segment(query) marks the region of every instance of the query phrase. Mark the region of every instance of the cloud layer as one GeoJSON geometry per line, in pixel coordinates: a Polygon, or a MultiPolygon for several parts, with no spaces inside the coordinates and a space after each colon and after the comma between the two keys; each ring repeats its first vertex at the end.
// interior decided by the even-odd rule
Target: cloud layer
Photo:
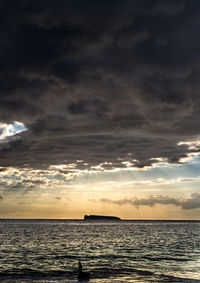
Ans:
{"type": "Polygon", "coordinates": [[[129,204],[134,206],[138,208],[141,206],[146,206],[153,207],[158,204],[163,205],[172,205],[179,206],[184,210],[190,210],[200,208],[200,194],[198,193],[193,193],[190,198],[185,199],[181,198],[174,198],[166,196],[151,196],[147,198],[124,199],[118,200],[113,200],[105,198],[100,199],[99,202],[111,204],[121,205],[125,205],[129,204]]]}
{"type": "Polygon", "coordinates": [[[14,120],[23,123],[29,131],[18,134],[16,139],[0,144],[0,166],[47,168],[52,164],[71,164],[79,160],[84,160],[76,164],[80,168],[104,164],[105,168],[127,167],[123,162],[128,161],[138,167],[150,165],[158,158],[164,158],[169,162],[176,163],[190,152],[198,152],[199,148],[189,148],[186,142],[196,139],[199,134],[200,104],[199,96],[200,82],[199,54],[200,43],[199,32],[200,20],[199,15],[200,3],[196,1],[123,0],[115,1],[58,1],[48,0],[13,1],[0,2],[1,24],[0,84],[0,123],[12,124],[14,120]]]}

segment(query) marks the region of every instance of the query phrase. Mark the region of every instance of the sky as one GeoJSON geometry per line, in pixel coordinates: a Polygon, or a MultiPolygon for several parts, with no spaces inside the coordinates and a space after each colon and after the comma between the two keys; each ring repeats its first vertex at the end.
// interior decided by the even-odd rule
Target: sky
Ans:
{"type": "Polygon", "coordinates": [[[200,91],[200,2],[196,0],[75,0],[60,1],[50,0],[2,0],[0,4],[0,190],[0,218],[41,218],[82,219],[85,214],[113,215],[126,219],[200,219],[200,91]]]}

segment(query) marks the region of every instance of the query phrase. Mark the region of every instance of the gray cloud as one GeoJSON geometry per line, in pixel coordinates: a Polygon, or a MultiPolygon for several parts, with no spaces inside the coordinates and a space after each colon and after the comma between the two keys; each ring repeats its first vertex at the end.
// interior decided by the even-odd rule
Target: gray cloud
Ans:
{"type": "Polygon", "coordinates": [[[0,195],[0,201],[3,200],[3,196],[0,195]]]}
{"type": "Polygon", "coordinates": [[[138,208],[141,206],[148,206],[153,207],[157,204],[166,205],[172,205],[179,206],[184,210],[190,210],[200,208],[200,194],[198,193],[193,193],[190,198],[185,199],[181,198],[174,198],[166,196],[151,196],[148,198],[141,198],[129,199],[113,200],[105,198],[103,198],[99,200],[92,200],[104,203],[120,205],[124,205],[129,204],[134,206],[138,208]]]}
{"type": "MultiPolygon", "coordinates": [[[[0,85],[0,122],[10,123],[17,121],[23,122],[29,130],[18,135],[19,138],[0,144],[0,167],[9,166],[45,168],[52,164],[72,163],[80,159],[88,163],[88,167],[95,166],[106,161],[111,163],[110,168],[120,166],[120,161],[138,160],[135,166],[141,167],[153,164],[151,158],[164,157],[170,162],[176,163],[189,152],[187,146],[177,146],[178,142],[196,137],[199,133],[200,106],[199,93],[199,53],[200,43],[198,27],[200,23],[199,15],[200,3],[196,1],[142,1],[135,0],[117,1],[60,1],[56,3],[52,1],[11,1],[0,3],[1,25],[0,85]],[[128,152],[133,155],[128,157],[128,152]]],[[[82,168],[84,164],[77,164],[82,168]]]]}
{"type": "Polygon", "coordinates": [[[194,194],[193,195],[192,193],[191,198],[187,199],[181,203],[181,205],[182,209],[187,210],[193,209],[200,208],[200,194],[196,193],[194,194]]]}

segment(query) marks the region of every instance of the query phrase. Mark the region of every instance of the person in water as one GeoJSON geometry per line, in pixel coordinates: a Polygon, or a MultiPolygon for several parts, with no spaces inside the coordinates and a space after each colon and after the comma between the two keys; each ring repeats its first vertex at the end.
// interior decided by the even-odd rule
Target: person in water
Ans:
{"type": "Polygon", "coordinates": [[[80,261],[78,262],[79,268],[78,272],[80,272],[78,273],[82,272],[82,265],[80,261]]]}
{"type": "Polygon", "coordinates": [[[80,261],[78,263],[79,267],[78,272],[78,279],[81,280],[85,280],[89,281],[90,277],[90,273],[88,272],[83,272],[82,269],[82,265],[80,261]]]}

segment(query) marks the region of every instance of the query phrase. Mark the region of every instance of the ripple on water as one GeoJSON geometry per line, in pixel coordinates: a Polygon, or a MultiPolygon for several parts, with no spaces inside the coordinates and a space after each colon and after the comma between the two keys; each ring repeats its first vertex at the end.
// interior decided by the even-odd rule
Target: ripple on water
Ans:
{"type": "Polygon", "coordinates": [[[81,260],[84,267],[92,272],[92,282],[100,280],[115,280],[114,283],[123,278],[123,282],[128,282],[133,279],[137,282],[142,282],[150,278],[156,282],[161,281],[161,277],[165,280],[176,278],[200,280],[199,268],[200,264],[200,222],[153,222],[149,221],[140,223],[134,222],[123,221],[116,223],[87,223],[76,221],[40,221],[0,220],[0,279],[6,276],[28,276],[33,279],[40,277],[47,281],[56,280],[61,281],[65,279],[76,280],[77,268],[77,261],[81,260]],[[49,275],[51,279],[46,279],[49,275]]]}

